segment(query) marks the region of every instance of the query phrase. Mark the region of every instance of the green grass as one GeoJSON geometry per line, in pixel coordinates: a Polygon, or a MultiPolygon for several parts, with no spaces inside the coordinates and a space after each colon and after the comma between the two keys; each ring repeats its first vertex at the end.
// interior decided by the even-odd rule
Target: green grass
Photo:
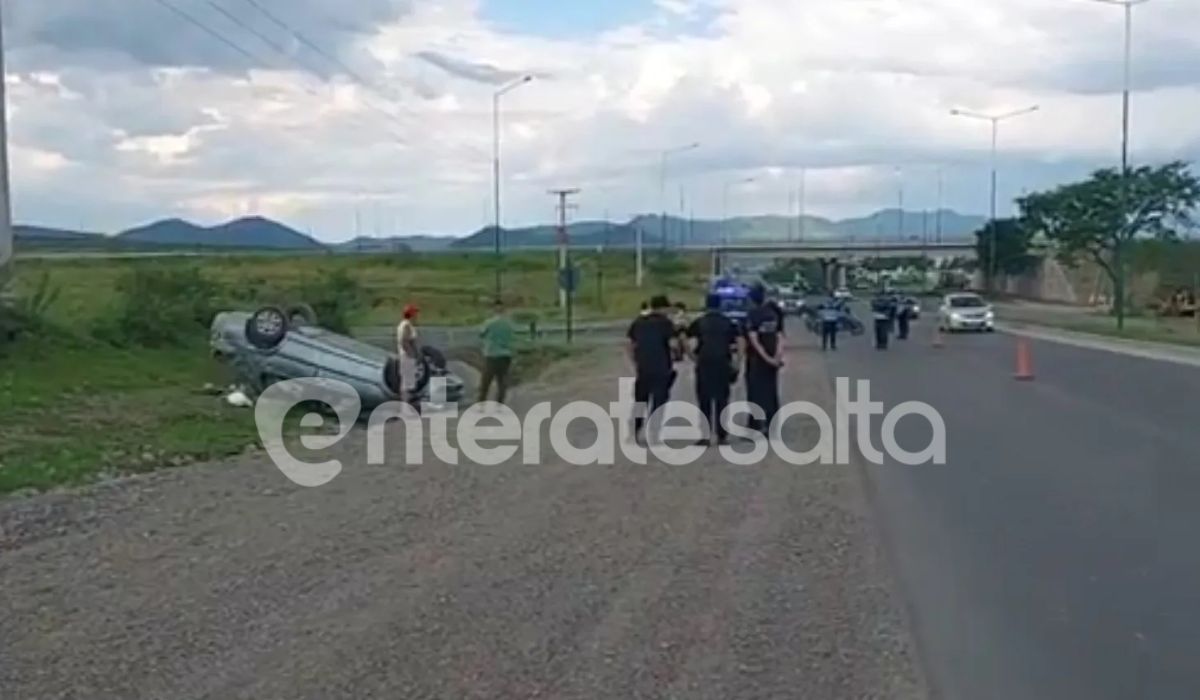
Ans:
{"type": "MultiPolygon", "coordinates": [[[[366,298],[350,320],[355,325],[394,324],[407,303],[417,303],[422,309],[422,323],[434,325],[474,324],[487,317],[494,292],[495,262],[489,253],[469,252],[458,254],[413,254],[398,256],[228,256],[205,258],[99,259],[29,259],[16,266],[16,291],[29,292],[45,271],[53,284],[61,288],[61,295],[49,314],[51,321],[72,329],[87,330],[114,304],[114,287],[120,278],[139,266],[167,270],[199,266],[204,275],[222,285],[226,306],[249,309],[259,304],[301,302],[297,290],[305,281],[335,270],[345,270],[364,288],[366,298]]],[[[665,293],[694,306],[699,305],[707,277],[708,259],[700,255],[679,258],[676,265],[654,265],[655,255],[649,255],[647,284],[641,291],[635,287],[633,254],[624,252],[573,254],[573,261],[581,270],[580,285],[575,298],[575,316],[581,321],[631,317],[643,300],[653,293],[665,293]]],[[[511,254],[504,258],[502,273],[504,299],[514,313],[532,314],[545,321],[560,321],[565,314],[557,306],[557,263],[553,252],[511,254]]]]}
{"type": "Polygon", "coordinates": [[[223,368],[210,360],[205,348],[198,346],[167,350],[119,350],[106,345],[55,338],[38,338],[20,342],[3,357],[0,367],[0,404],[6,405],[4,439],[0,446],[0,493],[87,482],[102,474],[123,474],[236,454],[257,441],[252,412],[226,406],[220,398],[200,392],[205,383],[226,384],[223,368]]]}
{"type": "MultiPolygon", "coordinates": [[[[119,281],[137,267],[169,272],[197,267],[222,290],[218,307],[251,309],[260,304],[299,302],[295,290],[317,277],[340,269],[350,274],[364,290],[364,301],[350,313],[354,325],[393,324],[407,302],[421,305],[423,323],[434,325],[476,324],[488,316],[494,285],[493,258],[485,253],[455,255],[351,256],[256,256],[131,259],[27,259],[15,265],[15,292],[30,295],[45,273],[60,291],[56,302],[45,312],[41,329],[26,334],[13,345],[0,348],[0,406],[5,406],[0,454],[0,493],[85,483],[104,475],[126,474],[235,455],[258,442],[252,411],[230,407],[220,397],[201,392],[205,384],[225,386],[232,381],[226,369],[211,359],[202,329],[183,347],[163,349],[116,348],[90,335],[119,302],[115,289],[119,281]]],[[[656,264],[651,254],[646,288],[635,288],[632,254],[614,253],[602,257],[593,253],[574,256],[583,273],[574,308],[579,321],[632,317],[645,297],[661,291],[695,305],[704,289],[707,261],[699,256],[656,264]]],[[[557,307],[556,262],[552,253],[508,255],[504,265],[504,296],[514,313],[553,323],[564,316],[557,307]]],[[[514,382],[533,380],[545,368],[575,352],[557,343],[522,346],[514,368],[514,382]]]]}
{"type": "Polygon", "coordinates": [[[1002,309],[1000,313],[1002,319],[1078,332],[1087,333],[1108,337],[1200,347],[1200,328],[1193,318],[1162,318],[1150,316],[1132,316],[1126,318],[1124,330],[1118,330],[1115,319],[1110,315],[1082,312],[1041,312],[1032,310],[1002,309]]]}

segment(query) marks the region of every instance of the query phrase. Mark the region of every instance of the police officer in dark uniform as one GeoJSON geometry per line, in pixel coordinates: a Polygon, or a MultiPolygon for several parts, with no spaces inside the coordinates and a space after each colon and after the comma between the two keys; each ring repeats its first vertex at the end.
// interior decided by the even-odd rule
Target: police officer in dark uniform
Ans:
{"type": "Polygon", "coordinates": [[[912,309],[911,305],[906,298],[896,297],[896,304],[897,310],[896,314],[897,326],[897,339],[902,341],[907,340],[910,332],[910,326],[912,309]]]}
{"type": "Polygon", "coordinates": [[[871,308],[874,324],[876,349],[887,350],[889,338],[895,314],[895,306],[892,297],[881,292],[872,299],[871,308]]]}
{"type": "MultiPolygon", "coordinates": [[[[697,402],[709,423],[711,431],[710,436],[716,436],[719,444],[726,444],[728,440],[727,431],[720,421],[721,416],[729,402],[732,384],[736,375],[734,362],[741,340],[738,328],[730,319],[720,312],[721,300],[719,296],[710,294],[706,297],[705,313],[690,324],[686,333],[693,343],[691,355],[694,361],[697,402]]],[[[708,444],[710,439],[703,439],[699,444],[708,444]]]]}
{"type": "Polygon", "coordinates": [[[651,298],[648,311],[633,321],[627,333],[629,341],[628,351],[635,368],[634,402],[645,406],[645,415],[640,413],[634,417],[634,438],[638,438],[645,425],[645,418],[667,403],[674,378],[673,360],[675,355],[672,346],[676,338],[675,326],[667,314],[669,303],[666,297],[661,295],[651,298]]]}
{"type": "Polygon", "coordinates": [[[762,423],[752,420],[751,427],[757,429],[765,435],[779,408],[778,375],[783,363],[783,329],[782,316],[771,304],[767,303],[765,289],[759,284],[751,289],[749,296],[753,306],[747,317],[745,330],[747,342],[746,359],[746,386],[748,403],[760,406],[766,418],[762,423]]]}

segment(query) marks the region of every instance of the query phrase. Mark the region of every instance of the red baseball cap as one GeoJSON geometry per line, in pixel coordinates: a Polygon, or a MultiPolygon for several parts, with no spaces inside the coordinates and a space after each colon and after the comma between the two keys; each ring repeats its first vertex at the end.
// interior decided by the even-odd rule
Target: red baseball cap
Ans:
{"type": "Polygon", "coordinates": [[[409,304],[404,307],[403,312],[403,318],[411,318],[416,316],[419,312],[419,307],[414,304],[409,304]]]}

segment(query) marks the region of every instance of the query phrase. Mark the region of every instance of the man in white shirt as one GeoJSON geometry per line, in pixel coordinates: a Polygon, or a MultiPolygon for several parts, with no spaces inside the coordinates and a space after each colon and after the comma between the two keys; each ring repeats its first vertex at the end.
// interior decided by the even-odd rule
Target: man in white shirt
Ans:
{"type": "Polygon", "coordinates": [[[419,393],[417,389],[418,369],[420,362],[420,351],[416,321],[419,314],[419,308],[412,303],[404,307],[402,320],[397,328],[397,345],[401,393],[403,399],[415,408],[419,408],[419,393]]]}

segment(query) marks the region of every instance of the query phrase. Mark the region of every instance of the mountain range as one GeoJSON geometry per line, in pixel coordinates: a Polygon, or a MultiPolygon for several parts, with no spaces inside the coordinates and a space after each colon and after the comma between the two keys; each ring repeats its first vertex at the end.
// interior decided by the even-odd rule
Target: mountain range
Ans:
{"type": "MultiPolygon", "coordinates": [[[[670,216],[640,215],[627,222],[581,221],[568,225],[568,235],[573,247],[628,247],[635,244],[640,230],[645,246],[705,245],[727,241],[762,241],[905,238],[954,240],[968,237],[985,224],[986,218],[945,210],[938,212],[915,212],[885,209],[865,217],[835,220],[810,215],[801,218],[770,215],[732,218],[724,220],[688,220],[670,216]]],[[[382,253],[491,249],[496,242],[492,227],[485,227],[465,237],[419,235],[382,238],[363,237],[328,246],[301,232],[268,218],[251,216],[207,228],[178,218],[159,221],[112,235],[21,225],[13,227],[18,247],[72,248],[137,250],[146,249],[201,248],[382,253]]],[[[557,228],[545,225],[502,229],[502,244],[507,248],[553,246],[557,240],[557,228]]]]}

